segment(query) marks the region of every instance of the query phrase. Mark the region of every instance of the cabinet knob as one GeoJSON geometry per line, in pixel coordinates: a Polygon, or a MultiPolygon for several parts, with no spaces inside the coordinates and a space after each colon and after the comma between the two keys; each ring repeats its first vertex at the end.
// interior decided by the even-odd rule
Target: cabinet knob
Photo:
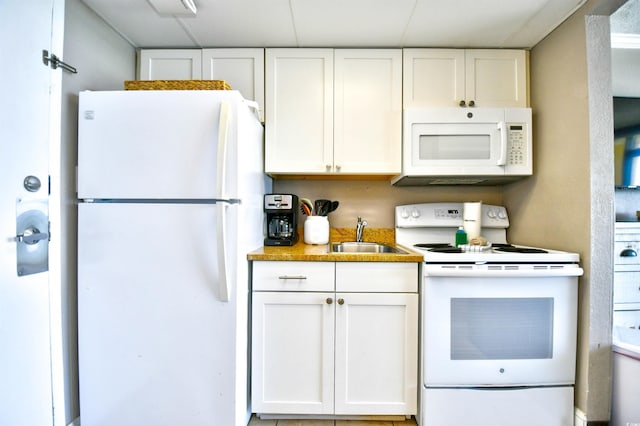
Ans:
{"type": "Polygon", "coordinates": [[[326,299],[326,303],[330,305],[333,303],[333,299],[329,297],[326,299]]]}
{"type": "Polygon", "coordinates": [[[331,171],[331,166],[332,165],[328,164],[324,167],[326,167],[326,171],[329,172],[331,171]]]}
{"type": "Polygon", "coordinates": [[[338,304],[341,305],[345,304],[344,303],[344,299],[340,298],[338,300],[338,304]]]}
{"type": "Polygon", "coordinates": [[[337,165],[335,166],[336,172],[340,172],[341,170],[341,166],[339,165],[337,165]]]}
{"type": "Polygon", "coordinates": [[[460,108],[461,107],[464,107],[466,104],[465,100],[461,100],[459,103],[460,108]]]}
{"type": "Polygon", "coordinates": [[[475,102],[476,101],[473,100],[469,101],[469,105],[470,107],[474,107],[475,106],[475,102]]]}

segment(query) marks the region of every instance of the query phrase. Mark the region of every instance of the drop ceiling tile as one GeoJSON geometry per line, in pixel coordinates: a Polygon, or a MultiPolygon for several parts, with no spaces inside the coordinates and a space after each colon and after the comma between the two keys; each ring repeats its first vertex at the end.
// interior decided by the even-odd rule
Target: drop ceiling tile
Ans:
{"type": "Polygon", "coordinates": [[[201,0],[197,1],[198,9],[198,20],[183,19],[183,24],[202,47],[235,47],[296,46],[295,33],[288,0],[235,0],[231,1],[211,0],[201,0]]]}
{"type": "Polygon", "coordinates": [[[405,40],[405,46],[466,47],[504,47],[505,43],[514,32],[528,21],[530,16],[537,13],[548,0],[513,0],[506,2],[499,0],[460,0],[453,2],[437,2],[433,0],[420,1],[409,26],[405,40]]]}
{"type": "Polygon", "coordinates": [[[91,8],[115,29],[137,47],[195,47],[194,42],[176,19],[169,16],[161,16],[145,1],[115,0],[82,0],[85,4],[91,8]]]}
{"type": "Polygon", "coordinates": [[[400,47],[406,27],[416,4],[417,0],[325,0],[321,1],[303,0],[291,0],[291,5],[299,47],[400,47]]]}

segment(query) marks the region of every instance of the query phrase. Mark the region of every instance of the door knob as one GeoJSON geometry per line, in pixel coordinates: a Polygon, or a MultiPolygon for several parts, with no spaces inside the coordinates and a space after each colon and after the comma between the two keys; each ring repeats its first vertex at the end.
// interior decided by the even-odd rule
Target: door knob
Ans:
{"type": "Polygon", "coordinates": [[[48,217],[48,201],[45,199],[18,199],[16,206],[16,224],[15,231],[16,260],[17,276],[24,276],[47,271],[48,269],[48,242],[50,239],[50,231],[48,217]]]}

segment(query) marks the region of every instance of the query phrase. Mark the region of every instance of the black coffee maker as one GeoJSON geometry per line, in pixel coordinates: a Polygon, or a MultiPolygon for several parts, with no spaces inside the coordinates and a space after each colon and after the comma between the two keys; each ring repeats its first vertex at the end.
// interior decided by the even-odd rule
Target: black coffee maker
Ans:
{"type": "Polygon", "coordinates": [[[264,241],[265,246],[292,246],[298,241],[297,224],[299,205],[298,196],[291,194],[266,194],[264,198],[264,210],[266,214],[267,236],[264,241]]]}

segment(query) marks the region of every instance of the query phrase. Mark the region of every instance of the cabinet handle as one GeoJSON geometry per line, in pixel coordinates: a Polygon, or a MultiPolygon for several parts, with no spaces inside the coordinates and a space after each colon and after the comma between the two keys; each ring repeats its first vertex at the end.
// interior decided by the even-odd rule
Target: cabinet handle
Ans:
{"type": "Polygon", "coordinates": [[[324,167],[326,167],[326,171],[329,172],[331,171],[331,166],[332,165],[328,164],[324,167]]]}
{"type": "Polygon", "coordinates": [[[344,303],[344,299],[340,298],[338,300],[338,304],[341,305],[345,304],[344,303]]]}
{"type": "Polygon", "coordinates": [[[333,303],[333,299],[329,297],[326,299],[326,303],[330,305],[333,303]]]}
{"type": "Polygon", "coordinates": [[[308,278],[305,276],[300,276],[302,275],[296,276],[290,276],[284,275],[286,276],[279,276],[278,279],[285,280],[305,280],[308,278]]]}
{"type": "Polygon", "coordinates": [[[335,166],[336,172],[340,172],[341,170],[341,166],[339,165],[337,165],[335,166]]]}

